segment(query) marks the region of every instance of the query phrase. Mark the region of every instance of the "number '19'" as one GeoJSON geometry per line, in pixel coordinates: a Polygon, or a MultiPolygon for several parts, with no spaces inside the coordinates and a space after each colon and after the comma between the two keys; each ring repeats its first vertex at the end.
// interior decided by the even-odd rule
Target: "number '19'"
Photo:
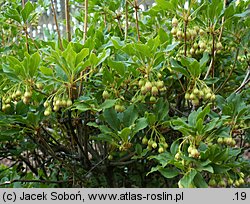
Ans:
{"type": "Polygon", "coordinates": [[[246,192],[240,192],[242,193],[236,192],[235,195],[237,200],[246,200],[246,192]]]}

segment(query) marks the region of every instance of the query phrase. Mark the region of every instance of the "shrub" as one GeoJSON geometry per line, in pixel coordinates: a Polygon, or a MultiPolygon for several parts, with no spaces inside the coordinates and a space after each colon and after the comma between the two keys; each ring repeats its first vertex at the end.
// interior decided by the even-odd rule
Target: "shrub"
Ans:
{"type": "MultiPolygon", "coordinates": [[[[139,8],[136,2],[132,5],[119,1],[101,1],[97,0],[89,3],[89,25],[86,39],[81,27],[85,15],[79,8],[71,13],[77,20],[78,24],[75,30],[67,33],[67,40],[59,35],[60,31],[47,36],[47,41],[39,38],[33,39],[29,34],[27,28],[35,25],[39,9],[48,7],[49,5],[27,2],[23,7],[13,1],[2,4],[5,12],[1,12],[1,20],[0,79],[1,83],[0,140],[1,158],[11,158],[14,164],[7,174],[0,174],[2,183],[8,181],[15,187],[15,181],[25,187],[53,186],[58,187],[224,187],[249,185],[249,158],[244,156],[244,152],[249,150],[250,121],[249,88],[250,63],[249,56],[249,1],[232,2],[228,5],[223,5],[223,1],[191,1],[184,7],[185,1],[168,0],[158,0],[156,5],[143,12],[139,8]],[[139,15],[132,16],[134,12],[139,15]]],[[[71,2],[77,7],[81,1],[71,2]]]]}

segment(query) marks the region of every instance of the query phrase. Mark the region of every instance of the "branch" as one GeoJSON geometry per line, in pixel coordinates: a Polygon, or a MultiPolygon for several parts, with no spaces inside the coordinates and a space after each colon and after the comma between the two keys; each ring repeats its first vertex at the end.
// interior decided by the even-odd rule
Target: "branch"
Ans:
{"type": "Polygon", "coordinates": [[[61,36],[58,24],[57,17],[54,5],[53,0],[51,0],[51,4],[52,10],[54,17],[55,24],[56,26],[56,30],[58,35],[59,45],[61,50],[63,50],[63,44],[62,46],[61,36]]]}
{"type": "Polygon", "coordinates": [[[136,18],[136,27],[138,39],[138,41],[140,41],[140,37],[139,26],[138,11],[139,7],[138,5],[138,1],[136,0],[134,2],[134,6],[136,18]]]}
{"type": "Polygon", "coordinates": [[[127,39],[128,33],[128,1],[126,0],[125,11],[125,41],[127,39]]]}
{"type": "Polygon", "coordinates": [[[32,180],[18,179],[14,179],[14,180],[3,182],[5,183],[0,183],[0,186],[4,186],[9,185],[13,183],[21,182],[22,183],[48,183],[52,184],[50,183],[58,184],[72,182],[74,181],[72,179],[68,180],[53,181],[45,180],[32,180]]]}
{"type": "Polygon", "coordinates": [[[119,162],[111,162],[110,165],[113,166],[121,166],[130,164],[136,162],[136,160],[128,160],[130,161],[121,162],[117,161],[119,162]]]}
{"type": "MultiPolygon", "coordinates": [[[[217,52],[216,50],[212,53],[213,55],[213,57],[210,63],[209,67],[205,76],[204,79],[208,79],[207,78],[210,72],[214,65],[214,61],[213,61],[215,56],[217,52]]],[[[222,18],[222,24],[218,40],[219,43],[221,40],[223,31],[225,19],[224,15],[222,18]]],[[[227,0],[224,0],[224,10],[226,7],[227,0]]]]}
{"type": "Polygon", "coordinates": [[[98,166],[106,159],[107,159],[108,155],[105,156],[105,157],[92,167],[88,172],[84,174],[83,178],[84,178],[89,175],[90,172],[92,171],[98,166]]]}
{"type": "Polygon", "coordinates": [[[244,79],[239,88],[238,88],[233,92],[238,93],[250,82],[250,67],[249,65],[247,72],[247,73],[244,79]]]}
{"type": "MultiPolygon", "coordinates": [[[[28,26],[26,21],[24,27],[23,25],[23,30],[25,34],[26,42],[26,48],[28,53],[29,53],[29,49],[28,38],[28,33],[27,29],[29,28],[27,28],[28,26]]],[[[22,8],[26,7],[25,6],[25,0],[22,0],[22,8]]]]}
{"type": "Polygon", "coordinates": [[[85,43],[87,36],[88,22],[88,0],[85,0],[85,11],[84,26],[84,33],[83,40],[85,43]]]}
{"type": "Polygon", "coordinates": [[[187,54],[187,31],[188,21],[188,17],[187,15],[187,20],[184,21],[184,55],[186,58],[187,54]]]}
{"type": "MultiPolygon", "coordinates": [[[[84,32],[83,39],[83,43],[85,43],[87,37],[88,21],[88,0],[85,0],[85,10],[84,25],[84,32]]],[[[84,72],[85,71],[81,71],[80,76],[81,79],[78,92],[78,96],[79,98],[82,93],[83,83],[83,77],[82,79],[84,72]]]]}
{"type": "Polygon", "coordinates": [[[84,156],[88,166],[90,166],[90,162],[88,156],[89,155],[86,155],[82,145],[80,141],[79,140],[79,139],[74,130],[72,123],[71,115],[71,111],[68,111],[69,122],[69,126],[70,128],[71,134],[73,138],[77,144],[82,155],[84,156]]]}
{"type": "Polygon", "coordinates": [[[65,0],[65,10],[66,24],[66,30],[67,36],[69,43],[71,40],[71,34],[70,19],[70,11],[69,0],[65,0]]]}

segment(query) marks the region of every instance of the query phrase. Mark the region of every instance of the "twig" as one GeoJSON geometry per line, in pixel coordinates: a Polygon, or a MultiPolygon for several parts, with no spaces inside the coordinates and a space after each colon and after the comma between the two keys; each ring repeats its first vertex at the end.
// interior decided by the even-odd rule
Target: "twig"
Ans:
{"type": "Polygon", "coordinates": [[[118,23],[118,25],[121,35],[123,35],[122,27],[121,26],[120,19],[117,19],[118,23]]]}
{"type": "MultiPolygon", "coordinates": [[[[214,60],[213,62],[215,55],[216,57],[217,50],[216,50],[212,52],[213,56],[212,60],[211,61],[208,69],[204,78],[204,80],[208,78],[206,77],[208,77],[210,72],[213,67],[214,63],[214,60]]],[[[219,37],[218,40],[218,42],[220,42],[222,37],[223,30],[224,26],[225,18],[223,15],[222,20],[221,24],[222,24],[219,37]]],[[[225,9],[227,1],[228,0],[224,0],[224,9],[225,9]]]]}
{"type": "Polygon", "coordinates": [[[111,162],[110,165],[113,166],[121,166],[130,164],[136,162],[136,160],[128,160],[130,161],[118,162],[120,161],[116,162],[111,162]]]}
{"type": "MultiPolygon", "coordinates": [[[[85,11],[84,26],[84,32],[83,39],[83,43],[85,43],[87,37],[88,21],[88,0],[85,0],[85,11]]],[[[81,71],[80,76],[81,79],[78,92],[78,97],[82,94],[83,82],[83,77],[82,79],[84,72],[85,71],[81,71]]]]}
{"type": "Polygon", "coordinates": [[[140,40],[140,36],[139,25],[138,12],[139,6],[138,5],[138,1],[136,0],[134,0],[134,6],[136,18],[136,27],[138,39],[139,42],[140,40]]]}
{"type": "Polygon", "coordinates": [[[14,179],[14,180],[3,182],[5,183],[0,183],[0,186],[4,186],[9,185],[13,183],[21,182],[22,183],[53,183],[57,184],[64,183],[72,182],[73,181],[72,179],[68,180],[53,181],[45,180],[32,180],[18,179],[14,179]]]}
{"type": "Polygon", "coordinates": [[[107,159],[108,155],[105,156],[105,157],[92,167],[88,172],[84,174],[83,178],[84,178],[92,171],[106,159],[107,159]]]}
{"type": "MultiPolygon", "coordinates": [[[[26,24],[23,26],[23,30],[25,34],[26,42],[26,47],[28,54],[29,52],[29,48],[28,39],[28,35],[27,26],[28,28],[27,22],[23,22],[26,24]]],[[[25,6],[25,0],[22,0],[22,8],[26,7],[25,6]]]]}
{"type": "Polygon", "coordinates": [[[67,36],[69,43],[71,40],[71,34],[70,19],[70,11],[69,0],[65,0],[65,10],[66,24],[66,30],[67,36]]]}
{"type": "Polygon", "coordinates": [[[230,78],[235,68],[237,59],[238,57],[239,52],[239,48],[237,48],[236,54],[234,62],[232,69],[231,69],[229,74],[226,79],[221,86],[217,88],[216,92],[215,90],[216,93],[223,88],[230,78]]]}
{"type": "Polygon", "coordinates": [[[128,33],[128,1],[126,0],[125,9],[125,41],[127,39],[128,33]]]}
{"type": "Polygon", "coordinates": [[[27,26],[26,24],[23,28],[24,32],[25,32],[26,44],[26,48],[28,53],[29,53],[29,49],[28,36],[27,26]]]}
{"type": "Polygon", "coordinates": [[[88,0],[85,0],[85,10],[84,25],[84,33],[83,40],[85,43],[87,36],[88,22],[88,0]]]}
{"type": "Polygon", "coordinates": [[[63,44],[62,46],[61,36],[58,24],[57,17],[54,5],[53,0],[51,0],[51,4],[52,10],[54,16],[55,26],[56,24],[56,29],[58,36],[59,45],[61,50],[63,50],[63,44]]]}
{"type": "MultiPolygon", "coordinates": [[[[216,52],[217,52],[215,48],[215,35],[213,32],[212,46],[212,59],[211,64],[212,78],[214,78],[214,74],[215,70],[214,71],[215,60],[216,52]]],[[[213,92],[214,90],[214,83],[213,85],[213,92]]]]}
{"type": "Polygon", "coordinates": [[[187,15],[185,20],[184,21],[184,55],[186,58],[187,54],[187,33],[188,19],[188,13],[190,12],[187,12],[186,16],[187,15]]]}
{"type": "Polygon", "coordinates": [[[249,65],[247,72],[247,73],[244,79],[239,88],[238,88],[233,92],[238,93],[250,82],[250,67],[249,65]]]}
{"type": "Polygon", "coordinates": [[[30,36],[28,32],[27,33],[27,34],[29,38],[29,40],[30,38],[38,51],[39,52],[41,52],[39,48],[35,42],[35,40],[30,36]]]}
{"type": "MultiPolygon", "coordinates": [[[[9,169],[10,169],[15,166],[18,162],[17,160],[16,162],[12,164],[8,167],[4,169],[1,169],[0,172],[1,173],[9,169]]],[[[1,158],[1,160],[2,160],[2,159],[1,158]]]]}

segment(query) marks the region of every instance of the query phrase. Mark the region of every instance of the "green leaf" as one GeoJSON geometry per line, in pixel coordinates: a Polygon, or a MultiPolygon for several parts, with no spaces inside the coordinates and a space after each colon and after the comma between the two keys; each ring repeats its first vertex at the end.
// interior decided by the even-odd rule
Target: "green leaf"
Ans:
{"type": "Polygon", "coordinates": [[[137,155],[141,155],[142,153],[142,146],[140,144],[136,144],[135,149],[137,155]]]}
{"type": "Polygon", "coordinates": [[[188,67],[188,69],[190,73],[193,77],[194,78],[198,78],[201,73],[200,65],[198,61],[197,63],[196,59],[195,61],[191,63],[188,67]]]}
{"type": "Polygon", "coordinates": [[[204,126],[203,125],[203,120],[201,118],[197,121],[196,126],[197,127],[195,127],[198,133],[198,134],[202,134],[202,130],[204,126]]]}
{"type": "Polygon", "coordinates": [[[82,102],[84,103],[80,103],[76,105],[75,109],[80,111],[83,112],[87,111],[88,110],[92,110],[92,106],[90,104],[86,103],[82,102]]]}
{"type": "Polygon", "coordinates": [[[149,125],[149,126],[153,126],[156,122],[157,120],[156,119],[156,115],[152,113],[146,113],[145,116],[146,114],[147,121],[149,125]]]}
{"type": "Polygon", "coordinates": [[[110,84],[114,82],[114,78],[112,73],[109,71],[107,67],[106,67],[104,68],[103,69],[103,75],[102,80],[104,84],[110,84]]]}
{"type": "Polygon", "coordinates": [[[15,9],[9,8],[8,8],[5,14],[5,16],[14,20],[21,24],[21,21],[23,20],[21,20],[19,12],[15,9]]]}
{"type": "Polygon", "coordinates": [[[3,71],[8,73],[12,73],[19,77],[20,75],[23,78],[25,78],[27,73],[25,71],[24,67],[20,61],[16,58],[12,56],[8,56],[7,59],[9,63],[9,66],[8,67],[4,66],[3,69],[3,71]]]}
{"type": "Polygon", "coordinates": [[[197,173],[198,172],[194,169],[192,169],[184,175],[179,182],[180,183],[182,187],[187,188],[189,188],[191,185],[197,173]]]}
{"type": "Polygon", "coordinates": [[[113,44],[116,49],[120,49],[125,45],[123,41],[120,40],[120,38],[114,36],[110,38],[112,39],[111,40],[113,44]]]}
{"type": "Polygon", "coordinates": [[[124,76],[125,72],[125,67],[124,62],[121,62],[113,61],[109,59],[108,62],[109,67],[110,67],[118,73],[119,75],[124,76]]]}
{"type": "Polygon", "coordinates": [[[95,65],[96,66],[100,65],[101,63],[105,61],[108,56],[110,56],[110,54],[111,50],[109,49],[105,50],[103,50],[103,52],[98,55],[98,59],[95,65]]]}
{"type": "Polygon", "coordinates": [[[8,56],[7,59],[9,62],[11,67],[13,67],[17,65],[18,66],[22,66],[22,64],[17,58],[12,56],[8,56]]]}
{"type": "Polygon", "coordinates": [[[75,66],[76,68],[78,64],[79,66],[79,62],[80,64],[89,54],[89,49],[88,48],[84,48],[76,55],[75,66]]]}
{"type": "Polygon", "coordinates": [[[164,121],[168,115],[169,109],[169,105],[168,101],[164,101],[164,100],[162,97],[157,101],[156,106],[154,110],[155,110],[157,116],[157,120],[160,121],[164,121]]]}
{"type": "Polygon", "coordinates": [[[178,151],[179,145],[179,140],[175,140],[171,145],[170,150],[171,154],[175,156],[178,151]]]}
{"type": "Polygon", "coordinates": [[[200,111],[197,116],[197,120],[196,118],[197,122],[199,119],[203,119],[201,120],[204,121],[205,117],[210,111],[210,106],[208,105],[202,110],[204,111],[200,111]]]}
{"type": "Polygon", "coordinates": [[[16,105],[16,114],[18,115],[22,115],[27,113],[29,109],[29,106],[26,105],[22,102],[24,101],[19,101],[16,105]]]}
{"type": "Polygon", "coordinates": [[[177,169],[173,168],[160,168],[158,171],[166,178],[173,178],[177,176],[178,174],[179,176],[179,171],[177,169]]]}
{"type": "Polygon", "coordinates": [[[204,56],[200,59],[199,64],[201,68],[205,66],[207,63],[209,59],[209,56],[207,52],[204,52],[203,55],[204,56]]]}
{"type": "Polygon", "coordinates": [[[250,9],[246,10],[245,12],[238,14],[233,15],[236,17],[241,17],[242,18],[248,16],[249,13],[250,15],[250,9]]]}
{"type": "Polygon", "coordinates": [[[173,127],[173,129],[181,131],[184,135],[188,135],[193,131],[193,127],[185,122],[182,118],[177,118],[177,119],[172,121],[173,127]]]}
{"type": "Polygon", "coordinates": [[[161,165],[163,168],[171,162],[174,158],[174,156],[168,152],[164,152],[164,153],[156,155],[157,156],[150,156],[149,159],[154,159],[158,161],[161,165]]]}
{"type": "Polygon", "coordinates": [[[35,6],[33,6],[33,5],[29,0],[25,5],[22,11],[21,12],[22,18],[24,23],[25,22],[28,20],[28,19],[31,13],[35,10],[35,6]]]}
{"type": "Polygon", "coordinates": [[[224,165],[211,164],[214,170],[214,173],[217,174],[223,174],[229,171],[230,169],[230,167],[227,167],[224,165]]]}
{"type": "Polygon", "coordinates": [[[104,113],[103,114],[105,121],[109,124],[111,128],[117,131],[118,131],[119,127],[120,127],[120,123],[118,119],[116,111],[112,108],[108,109],[105,109],[104,113]]]}
{"type": "Polygon", "coordinates": [[[144,59],[144,57],[152,57],[152,53],[150,47],[144,44],[141,44],[137,43],[139,44],[134,44],[134,47],[137,52],[137,56],[140,58],[144,59]]]}
{"type": "Polygon", "coordinates": [[[227,159],[229,155],[229,149],[227,148],[223,150],[218,154],[217,154],[213,160],[213,162],[218,162],[223,161],[227,159]]]}
{"type": "Polygon", "coordinates": [[[87,125],[92,127],[99,128],[99,125],[94,122],[88,122],[87,125]]]}
{"type": "Polygon", "coordinates": [[[211,5],[210,3],[207,10],[208,16],[208,17],[211,21],[212,23],[216,23],[218,21],[218,17],[219,17],[223,9],[223,2],[219,0],[212,0],[212,1],[211,5]]]}
{"type": "Polygon", "coordinates": [[[53,70],[50,68],[44,67],[42,66],[39,68],[40,70],[44,75],[51,76],[53,75],[53,70]]]}
{"type": "Polygon", "coordinates": [[[77,55],[73,48],[73,43],[69,43],[66,50],[65,49],[62,53],[63,58],[61,58],[62,61],[64,65],[64,71],[65,73],[69,73],[69,69],[73,71],[75,69],[76,59],[77,55]]]}
{"type": "Polygon", "coordinates": [[[167,48],[163,51],[167,52],[172,51],[175,47],[179,45],[180,42],[175,42],[172,44],[167,46],[167,48]]]}
{"type": "Polygon", "coordinates": [[[188,119],[188,124],[191,126],[195,127],[197,120],[198,111],[199,112],[201,112],[201,107],[196,111],[194,111],[189,114],[188,119]]]}
{"type": "Polygon", "coordinates": [[[32,77],[36,75],[41,59],[41,58],[38,52],[34,53],[32,56],[31,54],[29,67],[28,69],[29,71],[29,75],[32,77]]]}
{"type": "Polygon", "coordinates": [[[195,176],[193,181],[195,186],[199,188],[207,188],[208,186],[208,185],[202,176],[201,173],[197,172],[196,176],[195,176]]]}
{"type": "Polygon", "coordinates": [[[87,59],[84,63],[83,61],[78,64],[75,69],[75,74],[78,74],[79,73],[87,67],[91,65],[90,61],[88,60],[87,59]]]}
{"type": "Polygon", "coordinates": [[[155,167],[152,167],[150,171],[151,172],[149,172],[145,175],[147,176],[152,173],[157,171],[161,168],[163,168],[159,165],[155,167]]]}
{"type": "Polygon", "coordinates": [[[187,77],[190,77],[190,75],[186,69],[179,64],[178,63],[176,60],[172,59],[170,59],[171,67],[173,70],[182,74],[187,77]]]}
{"type": "Polygon", "coordinates": [[[206,171],[212,173],[214,173],[213,167],[209,165],[205,166],[199,166],[197,167],[197,171],[201,171],[199,172],[206,171]]]}
{"type": "Polygon", "coordinates": [[[108,99],[104,101],[100,106],[101,109],[106,109],[110,108],[114,106],[117,100],[108,99]]]}
{"type": "Polygon", "coordinates": [[[160,38],[161,43],[164,43],[168,41],[169,37],[169,36],[166,31],[162,28],[159,28],[158,34],[159,36],[159,40],[160,38]]]}
{"type": "Polygon", "coordinates": [[[143,117],[143,118],[138,119],[136,123],[134,130],[133,128],[134,133],[136,133],[145,128],[148,126],[147,119],[143,117]]]}
{"type": "Polygon", "coordinates": [[[134,124],[134,123],[138,117],[138,114],[135,108],[134,109],[134,105],[132,105],[128,107],[124,112],[123,119],[123,123],[125,127],[128,127],[134,124]]]}
{"type": "Polygon", "coordinates": [[[113,143],[113,139],[110,135],[104,134],[100,134],[96,137],[97,136],[90,137],[91,140],[98,140],[104,142],[113,143]]]}
{"type": "Polygon", "coordinates": [[[118,132],[119,135],[123,142],[124,141],[128,141],[129,137],[131,133],[131,128],[127,127],[123,129],[121,130],[123,131],[118,132]]]}
{"type": "Polygon", "coordinates": [[[169,10],[173,11],[174,10],[174,6],[172,5],[170,1],[162,0],[156,0],[157,6],[162,9],[165,10],[169,10]]]}

